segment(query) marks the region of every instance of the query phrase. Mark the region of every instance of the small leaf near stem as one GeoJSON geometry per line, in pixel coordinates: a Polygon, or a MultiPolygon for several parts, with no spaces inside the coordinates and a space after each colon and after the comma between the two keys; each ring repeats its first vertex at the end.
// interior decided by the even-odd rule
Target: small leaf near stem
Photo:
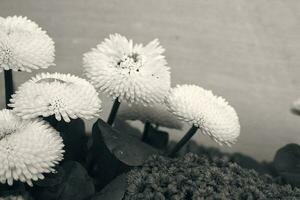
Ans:
{"type": "Polygon", "coordinates": [[[147,140],[148,136],[148,132],[151,125],[150,122],[147,121],[146,123],[145,121],[143,134],[142,137],[142,141],[146,142],[145,141],[147,140]]]}
{"type": "Polygon", "coordinates": [[[5,86],[5,90],[6,104],[6,108],[9,109],[11,108],[8,105],[12,94],[14,93],[13,80],[12,70],[4,70],[4,74],[5,86]]]}
{"type": "Polygon", "coordinates": [[[112,124],[113,124],[117,114],[118,108],[119,110],[120,103],[118,99],[119,98],[115,99],[113,106],[110,113],[109,117],[107,121],[108,124],[112,126],[112,124]]]}
{"type": "Polygon", "coordinates": [[[170,157],[175,157],[176,153],[191,139],[198,129],[199,128],[193,125],[190,129],[184,136],[175,146],[170,152],[168,155],[170,157]]]}

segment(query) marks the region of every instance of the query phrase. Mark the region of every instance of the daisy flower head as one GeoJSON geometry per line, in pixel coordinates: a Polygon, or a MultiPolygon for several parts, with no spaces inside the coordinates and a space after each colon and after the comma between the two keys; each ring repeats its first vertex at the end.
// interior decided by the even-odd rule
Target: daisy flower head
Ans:
{"type": "Polygon", "coordinates": [[[164,127],[175,129],[181,129],[184,125],[178,120],[176,116],[169,112],[166,107],[165,104],[155,104],[154,106],[150,107],[146,107],[142,105],[133,105],[129,106],[126,104],[122,104],[119,111],[118,116],[120,119],[127,120],[139,120],[143,122],[144,123],[148,122],[164,127]]]}
{"type": "Polygon", "coordinates": [[[0,18],[0,72],[4,70],[25,71],[30,72],[35,69],[46,68],[54,64],[54,43],[52,39],[48,36],[46,32],[41,29],[36,23],[30,20],[25,17],[17,16],[12,16],[14,17],[0,18]]]}
{"type": "Polygon", "coordinates": [[[164,97],[170,88],[170,71],[164,56],[163,55],[164,50],[160,45],[158,40],[156,39],[152,41],[145,46],[141,44],[133,44],[133,41],[126,38],[118,34],[111,35],[95,48],[84,54],[83,61],[83,66],[85,70],[85,73],[95,87],[115,99],[118,98],[119,102],[124,101],[130,104],[137,104],[150,105],[163,102],[164,97]]]}
{"type": "Polygon", "coordinates": [[[225,144],[229,146],[234,143],[235,143],[240,133],[240,126],[239,119],[236,112],[234,108],[230,106],[226,100],[221,97],[215,96],[211,91],[207,90],[195,85],[182,85],[171,89],[170,93],[166,99],[166,103],[169,110],[180,119],[189,123],[189,124],[199,128],[204,134],[208,135],[215,141],[220,145],[225,144]]]}
{"type": "Polygon", "coordinates": [[[47,173],[54,172],[54,166],[63,159],[63,147],[64,147],[62,139],[56,130],[52,128],[49,124],[41,120],[24,120],[15,115],[11,110],[0,110],[0,182],[4,184],[12,185],[14,180],[24,182],[32,186],[32,181],[44,178],[43,173],[47,173]]]}
{"type": "Polygon", "coordinates": [[[16,114],[24,119],[35,118],[41,116],[46,117],[54,115],[59,122],[62,118],[65,122],[69,122],[73,119],[79,118],[90,119],[94,117],[98,117],[101,110],[101,101],[98,96],[98,94],[94,87],[86,80],[73,75],[56,73],[51,74],[49,73],[42,73],[33,78],[21,85],[16,93],[12,97],[10,105],[16,114]]]}

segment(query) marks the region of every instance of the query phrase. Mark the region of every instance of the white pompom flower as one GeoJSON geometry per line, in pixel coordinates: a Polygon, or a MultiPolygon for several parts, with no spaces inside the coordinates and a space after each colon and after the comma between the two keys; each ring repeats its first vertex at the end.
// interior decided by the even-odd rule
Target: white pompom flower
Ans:
{"type": "Polygon", "coordinates": [[[12,185],[14,181],[18,181],[25,182],[31,186],[33,181],[44,178],[43,173],[55,172],[54,167],[60,161],[63,159],[63,147],[64,147],[62,139],[57,131],[44,121],[40,120],[24,120],[13,114],[14,113],[10,110],[5,109],[0,111],[0,182],[4,184],[12,185]]]}
{"type": "Polygon", "coordinates": [[[173,88],[166,99],[166,104],[169,110],[180,119],[185,121],[194,126],[199,128],[202,132],[204,134],[208,135],[215,141],[219,144],[225,144],[229,146],[234,143],[235,143],[240,133],[240,125],[238,116],[234,108],[230,106],[226,100],[221,97],[215,96],[211,91],[207,90],[195,85],[181,85],[173,88]]]}
{"type": "Polygon", "coordinates": [[[51,74],[49,73],[42,73],[31,79],[20,86],[17,92],[13,95],[9,105],[13,109],[16,114],[24,119],[29,119],[41,116],[46,117],[54,115],[59,122],[62,118],[65,122],[69,122],[73,119],[79,118],[90,119],[94,117],[98,117],[101,111],[101,101],[98,96],[98,94],[94,87],[86,80],[73,75],[56,73],[51,74]]]}
{"type": "Polygon", "coordinates": [[[36,23],[30,20],[25,17],[17,16],[12,16],[14,17],[0,18],[0,72],[11,69],[15,71],[23,71],[30,72],[33,70],[43,68],[47,68],[52,65],[54,65],[54,55],[55,49],[53,40],[48,36],[46,32],[41,29],[36,23]]]}
{"type": "Polygon", "coordinates": [[[164,127],[175,129],[181,129],[184,125],[178,120],[176,116],[169,112],[166,107],[165,104],[156,104],[152,107],[140,105],[136,105],[136,104],[129,106],[126,104],[122,104],[118,113],[118,117],[121,119],[126,120],[139,120],[143,122],[144,123],[148,122],[157,125],[164,127]]]}
{"type": "Polygon", "coordinates": [[[89,52],[84,54],[83,65],[86,75],[95,87],[115,99],[118,98],[119,101],[125,101],[129,104],[135,104],[151,105],[163,102],[164,97],[170,88],[170,72],[165,58],[163,55],[164,50],[160,45],[157,39],[154,40],[145,46],[141,44],[133,44],[133,42],[118,34],[111,35],[95,48],[89,52]]]}

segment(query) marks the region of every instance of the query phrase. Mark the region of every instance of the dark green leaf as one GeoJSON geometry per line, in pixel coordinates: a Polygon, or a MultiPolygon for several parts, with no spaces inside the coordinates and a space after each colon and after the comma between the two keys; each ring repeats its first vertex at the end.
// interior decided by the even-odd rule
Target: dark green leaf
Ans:
{"type": "Polygon", "coordinates": [[[62,183],[65,176],[65,172],[62,168],[61,166],[58,166],[56,170],[56,173],[49,173],[44,175],[45,177],[45,178],[41,180],[41,179],[35,182],[35,185],[42,187],[53,187],[62,183]]]}
{"type": "Polygon", "coordinates": [[[142,137],[142,133],[141,132],[138,128],[134,127],[126,121],[118,119],[117,117],[116,120],[115,120],[113,128],[125,134],[128,134],[133,136],[139,139],[142,137]]]}
{"type": "Polygon", "coordinates": [[[168,143],[169,139],[169,134],[167,132],[163,131],[161,131],[155,128],[151,125],[149,125],[147,131],[146,136],[145,134],[144,142],[156,148],[161,149],[165,149],[168,143]]]}
{"type": "Polygon", "coordinates": [[[122,174],[116,178],[100,192],[94,196],[91,200],[122,200],[123,197],[127,188],[127,182],[126,184],[127,174],[122,174]]]}
{"type": "Polygon", "coordinates": [[[296,115],[300,115],[300,110],[296,109],[293,109],[292,107],[291,112],[296,115]]]}
{"type": "Polygon", "coordinates": [[[24,183],[19,182],[15,181],[14,182],[12,186],[10,186],[6,184],[0,184],[0,197],[2,197],[12,195],[17,195],[21,194],[25,192],[25,187],[24,183]]]}
{"type": "Polygon", "coordinates": [[[85,163],[86,156],[88,151],[87,144],[88,139],[86,134],[85,133],[85,125],[83,120],[81,119],[76,119],[70,120],[72,121],[68,123],[63,121],[56,121],[56,119],[53,116],[45,118],[46,122],[47,121],[58,131],[63,139],[63,141],[65,145],[64,161],[66,161],[70,160],[79,162],[83,164],[85,163]]]}
{"type": "Polygon", "coordinates": [[[110,151],[107,147],[105,143],[102,135],[98,126],[97,121],[93,126],[92,135],[92,139],[93,141],[91,149],[90,149],[88,154],[87,165],[89,173],[95,180],[95,182],[96,190],[99,191],[110,182],[119,174],[126,170],[129,167],[123,163],[116,158],[110,151]]]}
{"type": "Polygon", "coordinates": [[[299,187],[300,185],[300,146],[297,144],[289,144],[278,150],[275,156],[274,161],[274,165],[276,170],[278,174],[284,178],[286,182],[299,187]]]}
{"type": "Polygon", "coordinates": [[[59,170],[64,172],[59,172],[53,175],[52,180],[49,185],[47,181],[41,184],[41,183],[37,184],[30,190],[32,195],[35,199],[48,200],[84,200],[91,197],[95,192],[93,181],[88,175],[85,169],[77,162],[71,161],[67,161],[62,164],[59,170]],[[62,179],[58,178],[62,175],[62,179]],[[58,180],[61,180],[60,184],[58,180]]]}
{"type": "Polygon", "coordinates": [[[142,165],[147,158],[151,155],[160,153],[157,150],[146,144],[145,144],[135,137],[134,137],[130,135],[124,134],[115,129],[114,129],[103,121],[99,119],[97,125],[103,137],[105,143],[108,148],[112,154],[113,154],[121,161],[129,166],[138,166],[142,165]]]}
{"type": "Polygon", "coordinates": [[[99,191],[110,182],[118,175],[127,171],[132,167],[141,165],[148,157],[150,155],[157,153],[157,151],[148,145],[144,143],[138,138],[129,134],[125,134],[121,133],[100,119],[94,124],[92,134],[93,143],[88,155],[88,169],[91,176],[95,178],[96,190],[99,191]]]}

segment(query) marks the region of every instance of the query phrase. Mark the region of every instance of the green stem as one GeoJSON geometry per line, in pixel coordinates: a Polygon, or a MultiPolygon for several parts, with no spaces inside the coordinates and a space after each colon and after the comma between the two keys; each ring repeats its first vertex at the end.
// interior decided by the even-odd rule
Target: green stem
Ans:
{"type": "Polygon", "coordinates": [[[9,109],[11,108],[8,105],[10,101],[11,96],[14,92],[13,81],[13,77],[12,70],[4,70],[4,74],[5,86],[5,90],[6,104],[6,108],[9,109]]]}
{"type": "Polygon", "coordinates": [[[120,103],[118,99],[118,97],[114,102],[113,106],[110,113],[109,117],[107,121],[108,124],[112,126],[116,117],[118,109],[119,109],[120,103]]]}
{"type": "Polygon", "coordinates": [[[193,125],[190,129],[184,136],[175,146],[170,152],[168,155],[170,157],[174,157],[181,148],[191,139],[198,129],[198,127],[196,127],[193,125]]]}

